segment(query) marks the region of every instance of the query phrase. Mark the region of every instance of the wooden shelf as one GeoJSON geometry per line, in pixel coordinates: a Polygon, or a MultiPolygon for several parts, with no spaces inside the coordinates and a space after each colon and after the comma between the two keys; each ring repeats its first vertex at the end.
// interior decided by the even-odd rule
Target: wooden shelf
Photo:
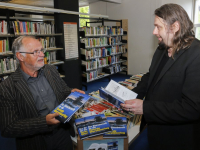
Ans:
{"type": "Polygon", "coordinates": [[[63,50],[63,48],[48,48],[47,50],[46,48],[46,52],[55,51],[59,50],[63,50]]]}

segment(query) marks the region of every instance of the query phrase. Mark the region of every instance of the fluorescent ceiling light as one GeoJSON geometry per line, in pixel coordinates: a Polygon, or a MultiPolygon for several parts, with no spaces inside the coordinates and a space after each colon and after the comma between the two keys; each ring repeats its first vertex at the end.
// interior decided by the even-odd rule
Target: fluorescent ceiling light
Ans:
{"type": "Polygon", "coordinates": [[[67,14],[82,15],[87,15],[93,17],[109,18],[108,17],[107,15],[96,14],[93,14],[81,13],[73,11],[69,11],[60,9],[49,8],[41,7],[37,7],[33,6],[23,5],[8,3],[0,2],[0,7],[11,9],[15,9],[13,10],[17,9],[18,11],[18,9],[26,11],[37,11],[49,13],[62,13],[67,14]]]}

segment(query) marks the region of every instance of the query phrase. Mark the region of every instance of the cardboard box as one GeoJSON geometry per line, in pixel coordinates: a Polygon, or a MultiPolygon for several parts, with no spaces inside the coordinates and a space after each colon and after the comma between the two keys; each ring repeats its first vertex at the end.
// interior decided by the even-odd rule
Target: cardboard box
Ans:
{"type": "MultiPolygon", "coordinates": [[[[104,143],[105,144],[111,143],[117,141],[119,142],[117,142],[118,144],[118,148],[119,146],[118,150],[128,150],[128,138],[116,138],[116,139],[114,138],[110,139],[112,138],[107,139],[109,138],[103,138],[103,135],[98,135],[100,136],[97,136],[81,140],[79,136],[78,135],[77,142],[77,150],[88,150],[89,147],[91,147],[92,143],[96,143],[97,145],[100,144],[104,143]],[[123,147],[119,147],[121,146],[123,145],[123,147]],[[123,144],[120,144],[121,143],[123,144]]],[[[97,149],[97,146],[96,147],[97,149]]]]}

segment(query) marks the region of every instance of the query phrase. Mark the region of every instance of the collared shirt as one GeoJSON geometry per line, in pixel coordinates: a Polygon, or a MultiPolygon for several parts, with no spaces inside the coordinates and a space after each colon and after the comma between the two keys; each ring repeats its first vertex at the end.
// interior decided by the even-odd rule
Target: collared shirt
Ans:
{"type": "Polygon", "coordinates": [[[48,114],[59,104],[56,98],[56,96],[53,90],[47,80],[45,76],[44,77],[44,73],[43,69],[40,69],[38,72],[38,76],[36,77],[32,77],[24,72],[25,71],[21,70],[23,76],[26,81],[34,99],[35,103],[36,106],[38,110],[38,114],[41,116],[45,116],[48,114]]]}

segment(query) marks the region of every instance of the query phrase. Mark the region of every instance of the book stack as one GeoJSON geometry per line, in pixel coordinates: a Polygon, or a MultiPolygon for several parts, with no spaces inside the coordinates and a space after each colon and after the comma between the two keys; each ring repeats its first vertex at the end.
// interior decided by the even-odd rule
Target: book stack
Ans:
{"type": "Polygon", "coordinates": [[[110,26],[106,28],[108,28],[108,32],[107,30],[108,34],[109,35],[123,35],[123,29],[121,27],[117,26],[111,26],[113,27],[110,26]]]}
{"type": "Polygon", "coordinates": [[[38,34],[55,34],[54,24],[51,23],[37,22],[20,21],[19,21],[12,21],[12,25],[14,29],[14,33],[17,35],[38,34]]]}
{"type": "Polygon", "coordinates": [[[0,22],[0,34],[7,34],[8,33],[7,30],[7,21],[3,20],[1,21],[0,22]]]}
{"type": "Polygon", "coordinates": [[[17,68],[16,60],[12,58],[7,57],[9,58],[0,59],[0,74],[4,74],[14,72],[17,68]]]}

